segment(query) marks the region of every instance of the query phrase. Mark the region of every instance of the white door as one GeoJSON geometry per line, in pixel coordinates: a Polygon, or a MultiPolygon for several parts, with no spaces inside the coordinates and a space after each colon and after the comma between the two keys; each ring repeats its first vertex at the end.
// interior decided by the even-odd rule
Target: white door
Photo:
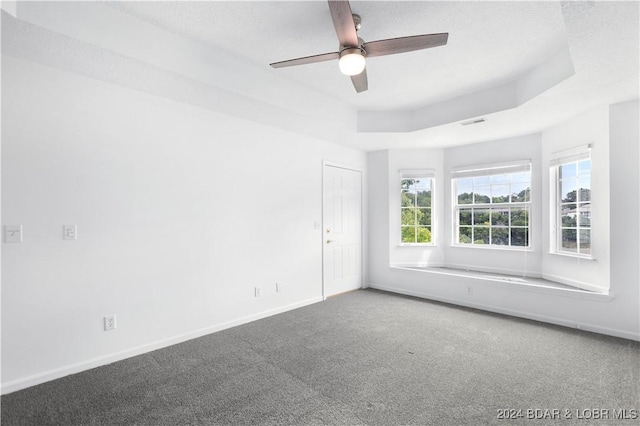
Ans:
{"type": "Polygon", "coordinates": [[[323,294],[325,298],[340,293],[360,288],[362,284],[362,227],[361,223],[362,209],[362,195],[361,172],[325,164],[323,170],[323,294]]]}

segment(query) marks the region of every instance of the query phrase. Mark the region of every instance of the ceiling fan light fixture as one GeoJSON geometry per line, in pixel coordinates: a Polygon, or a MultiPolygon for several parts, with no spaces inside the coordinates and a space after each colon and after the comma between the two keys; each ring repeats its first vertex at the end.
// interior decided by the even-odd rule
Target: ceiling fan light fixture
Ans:
{"type": "Polygon", "coordinates": [[[340,51],[339,67],[341,72],[346,75],[351,76],[357,75],[361,73],[365,69],[366,61],[362,49],[358,48],[348,48],[340,51]]]}
{"type": "Polygon", "coordinates": [[[366,58],[397,54],[436,47],[446,45],[448,40],[448,33],[427,34],[399,37],[388,39],[365,42],[358,35],[362,20],[360,16],[353,13],[348,0],[329,0],[328,5],[333,25],[338,39],[339,51],[303,57],[272,63],[270,67],[277,68],[308,64],[338,59],[340,72],[350,77],[357,94],[368,90],[368,81],[366,65],[366,58]]]}

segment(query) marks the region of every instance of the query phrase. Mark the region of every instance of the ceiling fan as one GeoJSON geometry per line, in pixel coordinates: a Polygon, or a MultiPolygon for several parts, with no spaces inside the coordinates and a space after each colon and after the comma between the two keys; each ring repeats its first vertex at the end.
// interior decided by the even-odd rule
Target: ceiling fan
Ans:
{"type": "Polygon", "coordinates": [[[361,27],[361,16],[352,13],[349,1],[339,1],[327,0],[333,22],[339,41],[339,51],[287,60],[269,64],[274,68],[293,66],[338,59],[341,72],[346,75],[350,76],[355,89],[358,93],[368,90],[368,85],[365,58],[395,54],[447,45],[448,33],[442,33],[410,36],[367,42],[358,37],[357,32],[361,27]]]}

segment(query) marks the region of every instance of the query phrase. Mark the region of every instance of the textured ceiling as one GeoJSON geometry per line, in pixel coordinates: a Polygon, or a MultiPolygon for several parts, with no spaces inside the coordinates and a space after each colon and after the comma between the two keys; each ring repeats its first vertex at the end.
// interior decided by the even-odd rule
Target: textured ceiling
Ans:
{"type": "MultiPolygon", "coordinates": [[[[452,2],[352,1],[352,11],[361,15],[364,23],[359,35],[366,41],[429,33],[449,32],[449,45],[428,50],[370,59],[368,63],[369,91],[359,94],[355,93],[348,78],[340,74],[336,61],[273,70],[289,78],[336,98],[358,109],[373,110],[411,108],[443,100],[513,79],[562,47],[566,39],[560,4],[555,2],[532,3],[506,2],[452,2]]],[[[191,37],[209,45],[227,49],[259,66],[266,67],[270,62],[335,51],[338,44],[327,5],[325,1],[271,2],[117,2],[111,6],[180,35],[191,37]]]]}
{"type": "Polygon", "coordinates": [[[489,1],[351,1],[352,10],[364,19],[360,35],[366,41],[429,33],[449,32],[448,45],[426,50],[368,59],[369,91],[357,94],[348,77],[341,75],[335,61],[273,70],[268,63],[337,50],[337,41],[326,1],[198,1],[197,2],[18,2],[17,12],[2,13],[2,53],[181,102],[365,150],[431,146],[450,146],[533,133],[592,108],[638,98],[640,51],[639,2],[582,1],[574,2],[542,1],[493,2],[489,1]],[[461,127],[459,122],[478,117],[487,118],[482,124],[461,127]]]}

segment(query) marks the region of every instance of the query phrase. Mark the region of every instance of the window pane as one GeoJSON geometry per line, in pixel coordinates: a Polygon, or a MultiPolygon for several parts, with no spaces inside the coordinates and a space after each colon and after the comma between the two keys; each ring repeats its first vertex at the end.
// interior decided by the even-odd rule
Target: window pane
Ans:
{"type": "Polygon", "coordinates": [[[416,228],[414,227],[407,227],[403,226],[401,229],[402,231],[402,242],[405,243],[415,243],[416,238],[415,237],[415,232],[416,228]]]}
{"type": "Polygon", "coordinates": [[[507,185],[492,185],[491,190],[491,199],[492,203],[508,203],[510,200],[510,187],[507,183],[507,185]]]}
{"type": "Polygon", "coordinates": [[[474,202],[477,204],[489,203],[490,201],[490,196],[491,190],[490,186],[485,186],[477,187],[476,185],[474,195],[474,202]]]}
{"type": "Polygon", "coordinates": [[[560,192],[562,197],[562,202],[574,202],[577,200],[576,185],[576,179],[569,179],[561,181],[561,187],[560,192]]]}
{"type": "Polygon", "coordinates": [[[424,209],[417,209],[417,221],[419,225],[431,226],[431,209],[427,209],[423,208],[424,209]]]}
{"type": "Polygon", "coordinates": [[[581,201],[590,201],[591,199],[590,180],[590,178],[581,178],[579,181],[579,187],[578,200],[581,201]]]}
{"type": "Polygon", "coordinates": [[[559,175],[560,179],[563,179],[571,177],[575,177],[577,174],[576,163],[567,163],[569,164],[564,164],[559,167],[559,175]]]}
{"type": "Polygon", "coordinates": [[[432,221],[431,215],[432,213],[431,208],[432,202],[431,198],[433,179],[428,177],[421,177],[417,178],[411,178],[401,179],[401,243],[432,243],[431,225],[432,221]]]}
{"type": "Polygon", "coordinates": [[[473,202],[473,193],[471,188],[469,188],[468,191],[459,192],[458,195],[458,204],[472,204],[473,202]]]}
{"type": "Polygon", "coordinates": [[[472,215],[471,213],[471,209],[460,209],[459,214],[459,225],[470,225],[472,224],[471,219],[472,215]]]}
{"type": "Polygon", "coordinates": [[[566,211],[563,211],[561,218],[561,226],[564,228],[572,227],[576,227],[577,225],[577,219],[576,210],[574,209],[566,209],[566,211]]]}
{"type": "Polygon", "coordinates": [[[489,244],[489,228],[479,227],[475,227],[474,229],[473,244],[489,244]]]}
{"type": "Polygon", "coordinates": [[[412,208],[402,208],[401,211],[401,225],[416,225],[416,209],[412,208]]]}
{"type": "Polygon", "coordinates": [[[490,184],[491,177],[489,176],[482,176],[478,177],[474,177],[473,179],[473,183],[475,187],[482,186],[489,186],[490,184]]]}
{"type": "Polygon", "coordinates": [[[511,228],[511,246],[517,246],[528,247],[528,228],[511,228]]]}
{"type": "Polygon", "coordinates": [[[427,191],[421,191],[416,194],[416,205],[419,207],[431,207],[431,191],[429,190],[427,191]]]}
{"type": "Polygon", "coordinates": [[[459,232],[459,243],[468,244],[472,243],[472,228],[468,227],[460,227],[459,232]]]}
{"type": "Polygon", "coordinates": [[[512,183],[524,183],[529,184],[531,180],[531,173],[529,172],[523,172],[519,173],[515,173],[511,175],[511,179],[512,183]]]}
{"type": "Polygon", "coordinates": [[[491,225],[505,226],[509,226],[509,209],[500,210],[492,209],[491,212],[491,225]]]}
{"type": "Polygon", "coordinates": [[[511,208],[511,226],[529,226],[528,210],[524,208],[511,208]]]}
{"type": "Polygon", "coordinates": [[[406,190],[415,190],[414,186],[415,182],[415,179],[402,179],[401,182],[401,189],[406,190]]]}
{"type": "Polygon", "coordinates": [[[459,188],[463,187],[468,188],[472,188],[473,186],[473,179],[471,178],[461,178],[456,180],[457,185],[459,188]]]}
{"type": "Polygon", "coordinates": [[[456,190],[457,194],[458,204],[471,204],[473,201],[473,186],[471,177],[466,179],[460,179],[456,181],[456,190]]]}
{"type": "Polygon", "coordinates": [[[509,228],[503,228],[491,227],[491,245],[509,245],[509,228]]]}
{"type": "Polygon", "coordinates": [[[489,213],[489,209],[474,209],[473,212],[474,217],[473,220],[474,225],[482,225],[489,226],[490,222],[489,213]]]}
{"type": "Polygon", "coordinates": [[[502,184],[506,184],[508,185],[511,181],[510,175],[508,174],[499,174],[501,175],[496,175],[490,176],[490,180],[493,185],[502,184]]]}
{"type": "Polygon", "coordinates": [[[530,189],[528,183],[520,183],[512,185],[512,202],[526,202],[530,201],[530,189]]]}
{"type": "Polygon", "coordinates": [[[579,170],[579,174],[582,175],[590,174],[591,168],[591,160],[583,160],[578,163],[579,170]]]}
{"type": "Polygon", "coordinates": [[[583,203],[585,204],[580,204],[578,211],[579,223],[580,227],[590,227],[591,223],[591,204],[589,203],[583,203]]]}
{"type": "Polygon", "coordinates": [[[417,186],[418,180],[416,179],[403,179],[402,184],[403,184],[403,188],[405,188],[413,192],[415,192],[417,190],[417,186]]]}
{"type": "Polygon", "coordinates": [[[579,238],[580,242],[579,247],[579,252],[582,254],[591,254],[591,231],[589,230],[580,230],[579,233],[579,238]]]}
{"type": "Polygon", "coordinates": [[[426,227],[419,227],[417,229],[416,242],[419,243],[430,243],[431,241],[431,235],[430,228],[426,227]]]}
{"type": "Polygon", "coordinates": [[[577,252],[577,229],[562,229],[562,251],[577,252]]]}
{"type": "Polygon", "coordinates": [[[457,225],[457,243],[464,244],[504,246],[515,245],[528,248],[529,226],[529,212],[531,175],[530,171],[518,173],[500,172],[496,170],[496,174],[469,178],[453,179],[456,190],[456,203],[454,207],[458,210],[457,225]],[[514,209],[510,208],[511,203],[522,203],[521,207],[514,209]]]}
{"type": "Polygon", "coordinates": [[[591,250],[590,232],[591,220],[591,159],[561,164],[557,167],[559,179],[557,183],[559,204],[556,204],[559,210],[556,214],[555,225],[559,228],[560,236],[556,249],[562,252],[580,254],[590,254],[591,250]]]}
{"type": "Polygon", "coordinates": [[[431,180],[426,178],[422,179],[416,179],[414,185],[414,189],[418,192],[431,190],[430,186],[431,180]]]}
{"type": "Polygon", "coordinates": [[[401,206],[404,207],[411,207],[415,205],[415,194],[410,192],[407,190],[402,190],[401,195],[401,206]]]}

